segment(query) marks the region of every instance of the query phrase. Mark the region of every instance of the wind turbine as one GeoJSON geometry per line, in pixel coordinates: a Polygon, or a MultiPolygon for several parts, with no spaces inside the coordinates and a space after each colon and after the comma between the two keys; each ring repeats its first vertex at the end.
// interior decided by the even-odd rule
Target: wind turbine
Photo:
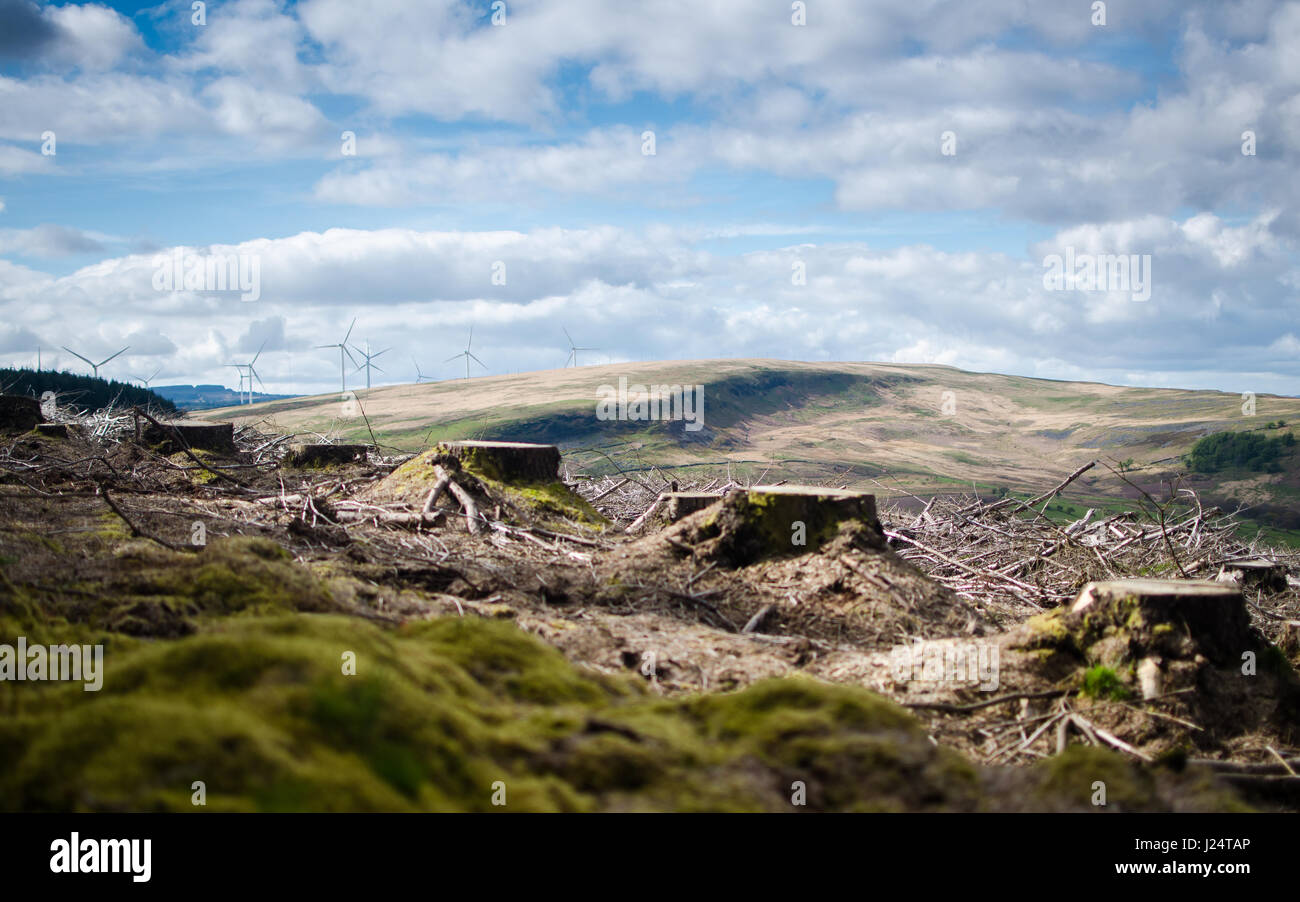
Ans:
{"type": "MultiPolygon", "coordinates": [[[[246,364],[229,364],[225,366],[236,368],[240,374],[239,392],[243,393],[245,380],[247,378],[247,404],[252,405],[253,382],[254,378],[265,390],[266,386],[253,366],[265,347],[266,341],[264,340],[258,351],[250,362],[246,364]]],[[[241,399],[240,404],[246,403],[241,399]]]]}
{"type": "Polygon", "coordinates": [[[433,381],[431,377],[422,373],[418,364],[414,357],[411,357],[412,361],[415,367],[417,375],[417,385],[426,380],[433,381]]]}
{"type": "Polygon", "coordinates": [[[566,359],[565,367],[567,368],[571,361],[576,369],[578,365],[577,356],[577,351],[591,351],[600,350],[597,348],[579,347],[575,346],[573,341],[567,330],[562,327],[570,346],[570,351],[568,359],[566,359]]]}
{"type": "Polygon", "coordinates": [[[94,362],[63,345],[62,348],[82,360],[92,367],[93,375],[98,379],[98,369],[110,361],[128,350],[129,346],[125,347],[114,354],[96,364],[94,362]]]}
{"type": "Polygon", "coordinates": [[[472,345],[472,327],[471,327],[466,349],[460,353],[449,358],[445,362],[449,362],[461,357],[465,357],[466,379],[469,379],[469,362],[472,359],[485,369],[487,369],[486,365],[473,354],[470,349],[472,345]]]}
{"type": "Polygon", "coordinates": [[[143,385],[148,391],[151,382],[159,373],[161,369],[160,365],[148,378],[135,377],[131,377],[144,384],[143,385]]]}
{"type": "Polygon", "coordinates": [[[346,333],[344,338],[340,343],[316,346],[319,349],[338,347],[340,354],[341,391],[346,392],[344,355],[356,365],[356,360],[352,356],[347,347],[347,341],[355,324],[356,319],[355,316],[346,333]]]}
{"type": "Polygon", "coordinates": [[[364,359],[363,363],[357,367],[357,372],[363,368],[366,370],[366,389],[370,389],[370,374],[371,368],[383,373],[383,370],[371,361],[392,348],[385,349],[374,353],[369,352],[369,343],[367,340],[365,352],[353,345],[353,350],[362,355],[364,359]]]}

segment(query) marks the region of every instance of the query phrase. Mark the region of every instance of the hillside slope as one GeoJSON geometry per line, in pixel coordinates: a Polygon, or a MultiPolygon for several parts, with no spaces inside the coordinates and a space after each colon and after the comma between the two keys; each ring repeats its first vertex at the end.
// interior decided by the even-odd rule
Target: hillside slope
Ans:
{"type": "MultiPolygon", "coordinates": [[[[1260,395],[1254,416],[1243,416],[1241,396],[1221,392],[1127,387],[967,372],[944,366],[865,363],[816,363],[748,359],[632,363],[379,388],[357,392],[356,405],[339,393],[214,411],[208,417],[243,422],[271,422],[279,429],[366,441],[372,429],[378,441],[414,451],[433,439],[484,438],[553,442],[596,471],[613,466],[602,455],[620,458],[620,466],[717,467],[724,464],[755,476],[770,468],[785,478],[807,480],[839,479],[852,485],[872,485],[875,479],[898,491],[939,491],[956,488],[1034,490],[1056,481],[1061,473],[1094,458],[1116,462],[1129,460],[1155,482],[1182,466],[1178,459],[1202,436],[1222,430],[1260,429],[1272,421],[1300,422],[1300,399],[1260,395]],[[630,384],[704,385],[702,429],[688,432],[683,423],[602,421],[595,415],[600,386],[617,386],[621,376],[630,384]]],[[[1291,503],[1299,496],[1294,464],[1281,474],[1228,474],[1194,479],[1202,490],[1251,502],[1291,503]]],[[[1078,484],[1076,494],[1116,492],[1121,485],[1101,469],[1078,484]]]]}

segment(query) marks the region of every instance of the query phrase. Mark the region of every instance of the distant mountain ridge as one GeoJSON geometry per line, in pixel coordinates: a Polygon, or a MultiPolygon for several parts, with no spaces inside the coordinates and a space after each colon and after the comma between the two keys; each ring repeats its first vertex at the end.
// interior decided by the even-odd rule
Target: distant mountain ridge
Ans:
{"type": "MultiPolygon", "coordinates": [[[[154,387],[153,391],[180,407],[191,410],[225,407],[238,405],[246,395],[221,385],[213,384],[187,385],[178,384],[154,387]]],[[[272,394],[253,392],[252,397],[254,402],[281,400],[295,397],[294,395],[272,394]]]]}

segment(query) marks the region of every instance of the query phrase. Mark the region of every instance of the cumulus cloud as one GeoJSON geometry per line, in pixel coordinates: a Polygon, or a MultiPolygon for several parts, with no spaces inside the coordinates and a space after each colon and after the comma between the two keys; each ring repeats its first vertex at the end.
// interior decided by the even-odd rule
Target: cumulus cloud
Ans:
{"type": "Polygon", "coordinates": [[[1272,230],[1267,216],[1238,227],[1196,216],[1181,221],[1155,218],[1062,231],[1021,258],[995,253],[946,251],[923,245],[877,249],[859,242],[803,244],[733,255],[703,253],[689,230],[540,229],[529,232],[446,232],[333,230],[189,251],[260,255],[264,300],[243,305],[233,293],[153,290],[153,258],[138,256],[110,259],[57,279],[0,281],[0,296],[16,313],[14,326],[42,336],[50,307],[60,311],[61,321],[102,322],[96,338],[105,346],[133,344],[144,334],[164,335],[199,380],[218,381],[231,353],[251,354],[267,342],[259,371],[285,388],[328,390],[336,376],[334,359],[312,347],[337,341],[353,316],[359,319],[354,339],[397,348],[394,359],[442,360],[473,325],[478,353],[494,371],[554,367],[563,360],[562,324],[608,359],[739,356],[932,362],[1055,377],[1128,378],[1216,370],[1226,381],[1251,375],[1257,390],[1300,389],[1300,375],[1291,350],[1300,331],[1300,306],[1259,302],[1289,270],[1293,248],[1272,230]],[[1053,291],[1045,287],[1041,257],[1069,245],[1081,252],[1151,252],[1154,289],[1145,303],[1119,291],[1053,291]],[[494,264],[504,264],[505,284],[493,284],[494,264]],[[797,263],[806,279],[791,278],[797,263]]]}
{"type": "MultiPolygon", "coordinates": [[[[260,261],[262,300],[247,305],[222,292],[153,290],[154,253],[107,256],[93,266],[47,273],[0,260],[0,296],[11,333],[48,342],[55,322],[79,322],[86,346],[163,357],[199,382],[223,379],[228,356],[267,346],[264,375],[298,387],[329,387],[337,373],[315,350],[356,314],[362,336],[440,360],[472,323],[494,369],[546,366],[564,359],[559,322],[613,358],[738,355],[927,361],[1075,378],[1266,377],[1295,391],[1300,185],[1292,176],[1300,157],[1300,2],[1196,0],[1111,4],[1105,28],[1091,25],[1088,4],[1030,4],[1012,0],[818,0],[796,28],[787,5],[674,0],[648,5],[581,0],[513,2],[499,28],[486,5],[451,0],[369,5],[343,0],[233,0],[202,29],[169,27],[155,10],[166,51],[145,44],[129,19],[99,4],[47,6],[0,0],[0,175],[32,180],[190,170],[186,240],[241,242],[181,252],[252,254],[260,261]],[[1136,303],[1123,291],[1051,291],[1043,285],[1044,258],[1065,251],[1151,255],[1152,298],[1136,303]],[[809,222],[856,223],[864,235],[895,211],[926,215],[926,240],[832,241],[809,222]],[[239,223],[203,228],[212,186],[237,184],[252,161],[272,174],[241,199],[239,223]],[[1007,224],[1034,239],[1028,248],[984,239],[1007,224]],[[43,129],[59,134],[59,163],[37,152],[43,129]],[[337,143],[343,129],[358,133],[358,156],[344,158],[337,143]],[[690,223],[646,227],[645,219],[686,210],[690,223]],[[88,164],[61,149],[112,145],[88,164]],[[645,129],[655,131],[656,154],[641,153],[645,129]],[[793,265],[806,269],[806,284],[791,283],[793,265]],[[973,211],[947,236],[955,211],[973,211]]],[[[26,222],[0,233],[0,253],[36,259],[115,254],[114,243],[77,225],[26,222]]]]}

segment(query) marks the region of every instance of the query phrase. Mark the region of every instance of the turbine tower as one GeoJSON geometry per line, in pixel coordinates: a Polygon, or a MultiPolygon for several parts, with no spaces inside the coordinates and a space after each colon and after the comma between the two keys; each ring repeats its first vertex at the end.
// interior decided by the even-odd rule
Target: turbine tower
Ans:
{"type": "Polygon", "coordinates": [[[466,379],[469,379],[469,365],[471,358],[486,370],[487,366],[473,354],[470,349],[472,345],[472,334],[473,328],[471,327],[469,334],[469,339],[465,350],[449,358],[445,362],[449,362],[464,356],[465,359],[466,379]]]}
{"type": "Polygon", "coordinates": [[[96,363],[65,346],[62,348],[85,362],[92,367],[93,375],[98,379],[98,369],[110,361],[128,350],[129,346],[125,347],[114,354],[97,363],[96,363]]]}
{"type": "MultiPolygon", "coordinates": [[[[240,380],[238,392],[242,394],[244,390],[245,378],[247,381],[247,404],[252,405],[253,382],[255,378],[265,391],[266,387],[260,376],[256,371],[254,366],[266,344],[265,339],[250,363],[244,364],[229,364],[225,366],[236,368],[240,374],[240,380]]],[[[242,399],[238,402],[242,405],[246,402],[242,399]]]]}
{"type": "Polygon", "coordinates": [[[598,348],[580,347],[575,346],[573,341],[567,330],[561,327],[569,343],[570,349],[569,357],[566,360],[565,367],[567,368],[571,361],[576,369],[578,365],[577,356],[578,351],[592,351],[599,350],[598,348]]]}
{"type": "Polygon", "coordinates": [[[347,347],[347,341],[355,324],[356,319],[355,316],[342,341],[338,343],[319,346],[315,346],[319,349],[332,348],[338,347],[340,354],[340,364],[341,392],[346,392],[345,373],[345,364],[344,359],[346,354],[347,359],[356,364],[356,360],[352,356],[347,347]]]}
{"type": "Polygon", "coordinates": [[[354,372],[364,368],[366,371],[366,387],[368,391],[371,386],[371,369],[377,370],[383,374],[383,370],[372,362],[376,358],[382,354],[387,352],[390,348],[379,351],[372,354],[369,350],[370,346],[367,340],[365,352],[353,345],[353,349],[364,358],[364,362],[358,366],[354,372]]]}

